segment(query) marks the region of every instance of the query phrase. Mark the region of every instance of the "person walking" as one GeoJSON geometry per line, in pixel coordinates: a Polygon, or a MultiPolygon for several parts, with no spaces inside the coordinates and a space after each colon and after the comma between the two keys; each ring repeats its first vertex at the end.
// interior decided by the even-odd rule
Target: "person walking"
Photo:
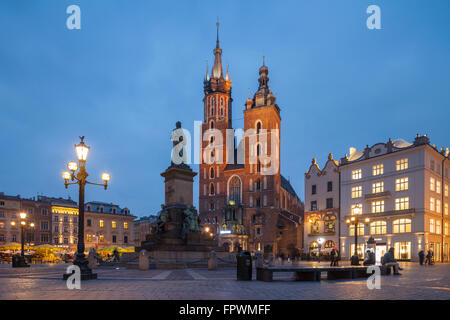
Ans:
{"type": "Polygon", "coordinates": [[[333,248],[330,253],[330,267],[334,266],[335,262],[335,252],[336,254],[335,248],[333,248]]]}
{"type": "Polygon", "coordinates": [[[431,249],[430,251],[429,249],[427,252],[425,263],[425,265],[431,265],[432,253],[431,249]]]}
{"type": "Polygon", "coordinates": [[[424,263],[425,255],[424,250],[422,250],[418,253],[419,259],[420,266],[421,265],[425,264],[424,263]]]}

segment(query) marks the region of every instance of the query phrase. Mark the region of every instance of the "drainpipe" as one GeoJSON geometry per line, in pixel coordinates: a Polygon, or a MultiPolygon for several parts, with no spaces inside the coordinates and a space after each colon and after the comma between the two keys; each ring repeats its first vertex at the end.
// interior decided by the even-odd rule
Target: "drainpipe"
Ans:
{"type": "Polygon", "coordinates": [[[445,151],[444,151],[443,155],[444,157],[442,161],[441,168],[441,244],[441,262],[444,262],[444,248],[445,240],[444,242],[445,237],[444,233],[445,229],[444,215],[445,207],[445,196],[444,198],[445,192],[445,181],[444,177],[445,169],[444,171],[445,166],[445,162],[447,158],[445,151]]]}
{"type": "Polygon", "coordinates": [[[339,196],[338,205],[339,205],[338,212],[338,220],[339,224],[338,237],[338,249],[340,253],[342,249],[341,246],[341,172],[339,167],[338,169],[339,175],[338,198],[339,196]]]}

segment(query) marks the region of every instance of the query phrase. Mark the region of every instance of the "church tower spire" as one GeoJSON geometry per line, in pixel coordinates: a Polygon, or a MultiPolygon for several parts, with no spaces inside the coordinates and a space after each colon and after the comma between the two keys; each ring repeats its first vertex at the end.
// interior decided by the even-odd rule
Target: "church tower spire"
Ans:
{"type": "Polygon", "coordinates": [[[223,74],[222,61],[221,57],[222,51],[220,47],[219,38],[219,22],[216,23],[217,29],[217,34],[216,47],[213,51],[213,52],[215,56],[214,64],[211,77],[217,79],[223,78],[223,74]]]}

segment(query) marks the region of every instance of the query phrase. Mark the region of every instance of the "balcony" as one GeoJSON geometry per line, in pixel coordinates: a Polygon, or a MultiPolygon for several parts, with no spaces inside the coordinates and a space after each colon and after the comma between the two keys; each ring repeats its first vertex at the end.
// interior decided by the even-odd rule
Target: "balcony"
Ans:
{"type": "Polygon", "coordinates": [[[391,198],[391,192],[389,191],[385,191],[383,192],[366,194],[364,197],[364,199],[368,201],[375,200],[380,200],[387,199],[391,198]]]}
{"type": "Polygon", "coordinates": [[[393,216],[410,215],[416,212],[414,208],[409,208],[411,209],[401,210],[397,210],[387,211],[376,213],[368,213],[357,215],[349,215],[344,217],[344,221],[354,216],[358,217],[359,218],[368,218],[372,219],[373,218],[377,218],[393,216]]]}

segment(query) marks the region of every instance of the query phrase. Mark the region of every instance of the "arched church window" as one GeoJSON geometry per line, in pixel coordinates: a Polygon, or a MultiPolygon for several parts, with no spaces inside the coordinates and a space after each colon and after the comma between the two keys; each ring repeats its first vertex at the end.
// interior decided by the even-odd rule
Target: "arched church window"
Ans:
{"type": "Polygon", "coordinates": [[[210,129],[214,129],[214,121],[211,121],[210,124],[210,129]]]}
{"type": "Polygon", "coordinates": [[[213,179],[214,177],[214,168],[211,168],[210,171],[210,178],[213,179]]]}
{"type": "Polygon", "coordinates": [[[259,121],[258,121],[256,126],[257,134],[259,134],[262,126],[262,123],[259,121]]]}
{"type": "Polygon", "coordinates": [[[214,184],[212,182],[210,185],[210,194],[213,195],[214,195],[214,190],[215,192],[214,188],[214,184]]]}
{"type": "Polygon", "coordinates": [[[214,136],[211,136],[210,139],[210,143],[213,144],[214,140],[214,136]]]}
{"type": "Polygon", "coordinates": [[[223,116],[224,115],[224,111],[223,108],[220,108],[220,115],[223,116]]]}
{"type": "Polygon", "coordinates": [[[257,173],[260,173],[261,171],[261,164],[259,160],[258,159],[257,166],[257,173]]]}
{"type": "Polygon", "coordinates": [[[241,183],[240,179],[236,176],[234,176],[231,180],[229,186],[229,200],[233,200],[236,204],[239,204],[240,202],[241,187],[241,183]]]}
{"type": "Polygon", "coordinates": [[[256,191],[260,191],[261,189],[261,183],[260,179],[257,179],[256,184],[256,191]]]}
{"type": "Polygon", "coordinates": [[[224,102],[224,100],[225,99],[221,98],[221,104],[220,102],[221,106],[223,106],[224,102]]]}

